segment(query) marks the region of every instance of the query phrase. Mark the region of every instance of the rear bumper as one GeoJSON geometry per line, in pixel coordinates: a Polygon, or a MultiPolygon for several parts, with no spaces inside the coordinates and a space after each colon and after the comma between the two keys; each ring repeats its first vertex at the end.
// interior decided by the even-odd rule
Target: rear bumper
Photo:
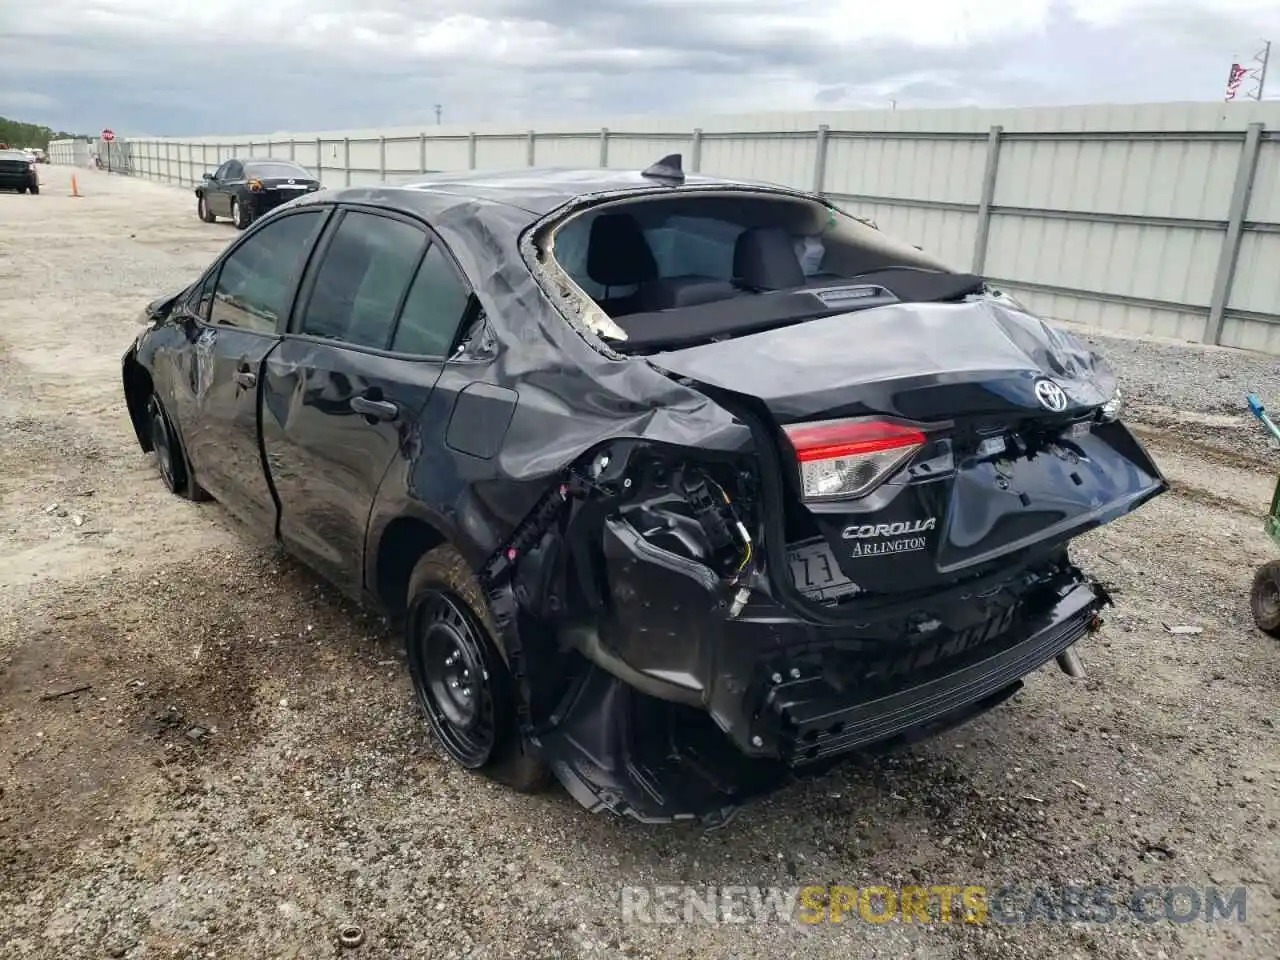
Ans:
{"type": "Polygon", "coordinates": [[[33,172],[20,172],[0,171],[0,189],[16,189],[39,185],[38,176],[33,172]]]}
{"type": "Polygon", "coordinates": [[[852,698],[820,677],[775,684],[767,695],[767,708],[757,725],[771,733],[783,758],[796,765],[837,756],[909,732],[990,697],[1034,671],[1081,639],[1095,622],[1106,595],[1088,581],[1063,586],[1051,605],[1023,617],[1005,634],[935,668],[922,670],[870,699],[852,698]]]}
{"type": "Polygon", "coordinates": [[[705,710],[744,755],[798,764],[859,748],[979,700],[1042,665],[1081,637],[1107,597],[1057,550],[1034,564],[904,604],[878,609],[859,622],[832,625],[803,620],[764,594],[732,618],[705,568],[655,548],[626,523],[609,522],[604,535],[605,571],[615,603],[613,614],[601,620],[597,640],[575,638],[588,658],[645,694],[705,710]]]}
{"type": "Polygon", "coordinates": [[[1109,597],[1057,551],[1029,566],[916,603],[878,611],[859,624],[826,625],[799,618],[767,597],[729,617],[727,604],[717,603],[697,567],[663,552],[666,563],[655,562],[654,548],[624,523],[609,522],[604,536],[604,571],[615,606],[597,626],[567,631],[563,638],[592,661],[593,671],[564,705],[542,745],[562,782],[588,807],[605,807],[646,820],[719,817],[747,798],[855,752],[931,734],[984,712],[1018,689],[1021,680],[1089,633],[1109,597]]]}
{"type": "Polygon", "coordinates": [[[279,191],[267,189],[257,192],[249,192],[248,197],[255,215],[261,215],[285,204],[301,196],[306,196],[310,191],[299,190],[293,191],[279,191]]]}

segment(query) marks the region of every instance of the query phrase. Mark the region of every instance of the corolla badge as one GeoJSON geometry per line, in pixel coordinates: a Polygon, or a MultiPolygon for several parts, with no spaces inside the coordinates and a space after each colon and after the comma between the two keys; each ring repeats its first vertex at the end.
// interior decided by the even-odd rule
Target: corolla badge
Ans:
{"type": "Polygon", "coordinates": [[[1052,412],[1063,412],[1068,406],[1068,398],[1062,387],[1052,380],[1041,378],[1034,383],[1034,392],[1041,405],[1052,412]]]}

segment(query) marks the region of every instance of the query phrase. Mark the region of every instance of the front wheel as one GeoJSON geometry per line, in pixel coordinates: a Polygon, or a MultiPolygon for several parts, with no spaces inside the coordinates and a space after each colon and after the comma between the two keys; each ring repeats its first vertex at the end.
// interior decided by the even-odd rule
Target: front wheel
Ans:
{"type": "Polygon", "coordinates": [[[150,436],[152,447],[157,459],[157,466],[162,480],[168,490],[177,496],[197,502],[210,499],[208,493],[190,476],[186,466],[186,460],[181,443],[158,398],[153,394],[148,403],[148,413],[150,421],[150,436]]]}
{"type": "Polygon", "coordinates": [[[1260,629],[1274,637],[1280,638],[1280,561],[1271,561],[1261,566],[1256,572],[1251,591],[1251,608],[1256,624],[1260,629]]]}
{"type": "Polygon", "coordinates": [[[518,727],[515,683],[492,638],[492,621],[483,594],[463,557],[447,544],[423,555],[410,578],[406,624],[406,649],[415,696],[440,748],[458,765],[481,773],[520,792],[533,793],[544,789],[551,778],[546,764],[532,754],[518,727]]]}

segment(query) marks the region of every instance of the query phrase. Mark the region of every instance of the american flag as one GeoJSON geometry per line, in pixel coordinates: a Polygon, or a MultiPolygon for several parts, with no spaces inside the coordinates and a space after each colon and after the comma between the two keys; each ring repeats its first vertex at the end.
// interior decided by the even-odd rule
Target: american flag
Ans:
{"type": "Polygon", "coordinates": [[[1232,63],[1227,83],[1225,100],[1228,101],[1234,100],[1239,87],[1244,78],[1249,72],[1245,67],[1238,63],[1232,63]]]}

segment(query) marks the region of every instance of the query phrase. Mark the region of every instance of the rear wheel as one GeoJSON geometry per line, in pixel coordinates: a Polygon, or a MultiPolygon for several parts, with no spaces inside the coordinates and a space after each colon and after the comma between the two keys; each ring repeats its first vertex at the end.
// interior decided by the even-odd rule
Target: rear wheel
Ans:
{"type": "Polygon", "coordinates": [[[28,187],[22,186],[16,188],[17,194],[25,194],[28,187]]]}
{"type": "Polygon", "coordinates": [[[197,210],[199,218],[204,222],[211,223],[215,221],[217,217],[210,211],[205,194],[199,194],[198,199],[197,210]]]}
{"type": "Polygon", "coordinates": [[[239,230],[245,230],[249,225],[251,218],[238,198],[233,198],[231,202],[231,216],[234,226],[239,230]]]}
{"type": "Polygon", "coordinates": [[[185,455],[179,439],[158,398],[153,394],[148,403],[148,411],[150,422],[150,438],[157,460],[157,466],[162,480],[169,491],[178,496],[197,502],[208,500],[210,495],[191,478],[187,470],[185,455]]]}
{"type": "Polygon", "coordinates": [[[1251,591],[1251,606],[1256,625],[1265,632],[1280,639],[1280,561],[1271,561],[1260,567],[1256,572],[1251,591]]]}
{"type": "Polygon", "coordinates": [[[524,793],[544,790],[550,779],[547,765],[531,754],[518,726],[515,683],[494,642],[492,623],[482,592],[464,559],[448,545],[429,551],[416,565],[409,583],[406,647],[412,682],[418,703],[439,745],[453,761],[524,793]]]}
{"type": "Polygon", "coordinates": [[[28,188],[30,194],[34,195],[38,195],[40,191],[39,184],[33,185],[28,188]]]}

